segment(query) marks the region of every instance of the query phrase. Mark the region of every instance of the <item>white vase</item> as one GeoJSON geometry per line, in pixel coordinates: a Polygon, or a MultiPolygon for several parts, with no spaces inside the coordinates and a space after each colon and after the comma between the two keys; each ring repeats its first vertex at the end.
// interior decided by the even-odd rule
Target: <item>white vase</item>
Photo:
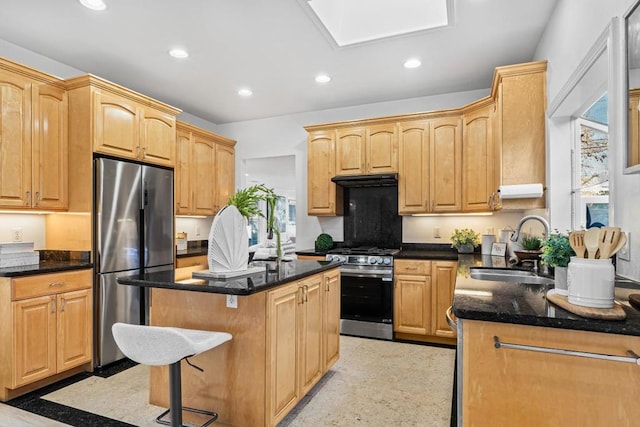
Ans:
{"type": "Polygon", "coordinates": [[[568,295],[567,272],[568,271],[567,267],[554,267],[554,280],[555,286],[554,286],[556,290],[559,294],[567,296],[568,295]]]}

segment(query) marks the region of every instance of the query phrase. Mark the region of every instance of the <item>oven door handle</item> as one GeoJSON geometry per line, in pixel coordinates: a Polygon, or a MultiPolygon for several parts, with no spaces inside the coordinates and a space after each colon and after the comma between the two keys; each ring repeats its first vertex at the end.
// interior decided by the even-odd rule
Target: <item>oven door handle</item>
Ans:
{"type": "Polygon", "coordinates": [[[373,278],[380,279],[383,281],[392,281],[393,279],[392,270],[381,270],[377,272],[365,271],[354,269],[345,269],[344,267],[340,269],[341,275],[346,277],[369,278],[373,278]]]}

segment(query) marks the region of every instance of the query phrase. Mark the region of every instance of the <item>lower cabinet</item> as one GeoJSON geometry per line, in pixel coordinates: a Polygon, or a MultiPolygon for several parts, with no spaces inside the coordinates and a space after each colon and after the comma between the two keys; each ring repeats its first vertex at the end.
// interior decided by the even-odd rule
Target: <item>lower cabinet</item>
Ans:
{"type": "Polygon", "coordinates": [[[446,320],[446,311],[452,302],[455,283],[457,261],[440,261],[397,259],[394,263],[394,330],[396,338],[413,340],[443,342],[453,343],[454,333],[449,327],[446,320]]]}
{"type": "Polygon", "coordinates": [[[90,364],[92,360],[92,270],[78,271],[23,277],[13,279],[1,278],[9,284],[2,284],[1,297],[3,309],[0,315],[3,325],[8,325],[7,333],[1,336],[0,360],[6,361],[9,374],[0,377],[2,381],[0,395],[2,401],[18,394],[11,392],[21,387],[85,364],[90,364]]]}
{"type": "Polygon", "coordinates": [[[462,412],[458,416],[459,426],[626,426],[637,425],[640,414],[640,406],[629,402],[630,396],[638,396],[640,377],[640,368],[637,364],[608,359],[611,355],[630,360],[640,353],[640,337],[633,336],[482,321],[458,319],[458,327],[462,334],[462,346],[459,350],[459,387],[462,412]],[[556,354],[542,351],[547,349],[570,350],[589,357],[579,357],[572,353],[556,354]],[[515,345],[516,348],[496,347],[495,339],[501,343],[515,345]]]}
{"type": "Polygon", "coordinates": [[[315,275],[269,292],[267,299],[267,355],[268,359],[267,372],[267,415],[270,425],[276,425],[320,379],[327,370],[339,357],[339,301],[340,295],[339,269],[332,272],[315,275]]]}

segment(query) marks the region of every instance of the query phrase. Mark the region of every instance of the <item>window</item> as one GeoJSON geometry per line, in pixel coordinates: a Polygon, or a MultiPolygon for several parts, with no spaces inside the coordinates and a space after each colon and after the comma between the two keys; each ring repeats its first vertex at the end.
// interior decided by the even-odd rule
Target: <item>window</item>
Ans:
{"type": "Polygon", "coordinates": [[[575,119],[575,133],[573,149],[573,201],[572,224],[573,229],[588,228],[595,226],[607,226],[609,222],[609,167],[608,156],[609,152],[608,135],[608,98],[606,93],[589,107],[580,117],[575,119]]]}

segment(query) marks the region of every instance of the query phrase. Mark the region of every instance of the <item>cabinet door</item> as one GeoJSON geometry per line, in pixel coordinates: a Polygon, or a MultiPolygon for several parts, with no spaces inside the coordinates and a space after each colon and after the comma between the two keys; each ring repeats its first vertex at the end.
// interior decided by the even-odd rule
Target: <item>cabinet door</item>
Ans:
{"type": "Polygon", "coordinates": [[[136,104],[119,97],[97,92],[93,94],[95,98],[94,121],[95,130],[94,145],[94,152],[110,155],[122,158],[137,159],[141,150],[140,143],[140,128],[139,111],[136,104]]]}
{"type": "Polygon", "coordinates": [[[297,380],[299,375],[298,352],[298,306],[303,303],[303,289],[297,283],[274,290],[269,293],[267,304],[267,347],[268,351],[267,376],[267,401],[269,425],[276,425],[295,405],[299,398],[299,388],[297,380]]]}
{"type": "Polygon", "coordinates": [[[235,190],[235,155],[234,148],[220,144],[216,144],[215,157],[215,162],[216,166],[214,170],[215,171],[217,183],[216,188],[216,196],[214,206],[216,212],[226,205],[229,199],[233,194],[235,190]]]}
{"type": "Polygon", "coordinates": [[[340,277],[340,272],[338,269],[324,274],[325,287],[325,291],[323,307],[324,313],[324,369],[325,373],[339,358],[340,342],[340,304],[341,300],[340,277]]]}
{"type": "Polygon", "coordinates": [[[628,106],[629,112],[629,138],[627,160],[625,167],[633,166],[640,164],[640,89],[635,89],[629,90],[629,102],[628,106]]]}
{"type": "Polygon", "coordinates": [[[336,133],[336,175],[358,175],[366,173],[365,156],[366,156],[365,145],[365,132],[364,128],[350,128],[348,129],[339,129],[336,133]]]}
{"type": "Polygon", "coordinates": [[[423,213],[428,211],[429,189],[429,123],[425,121],[405,122],[399,125],[399,161],[398,206],[399,214],[423,213]]]}
{"type": "Polygon", "coordinates": [[[192,196],[193,204],[191,213],[199,215],[215,215],[214,205],[216,180],[214,168],[215,162],[215,145],[213,141],[194,135],[193,146],[192,161],[191,165],[192,171],[192,196]]]}
{"type": "Polygon", "coordinates": [[[33,201],[32,205],[37,208],[50,209],[68,209],[68,138],[67,134],[68,124],[68,104],[66,90],[50,85],[34,85],[32,96],[33,131],[32,135],[33,171],[33,201]]]}
{"type": "Polygon", "coordinates": [[[330,180],[335,174],[335,136],[334,132],[320,131],[309,133],[308,138],[307,152],[308,159],[307,190],[308,215],[338,215],[342,214],[343,203],[342,198],[342,189],[330,180]]]}
{"type": "Polygon", "coordinates": [[[176,140],[176,125],[175,116],[146,108],[141,110],[142,128],[140,145],[141,149],[139,157],[142,161],[161,165],[171,167],[175,166],[176,150],[175,144],[176,140]]]}
{"type": "MultiPolygon", "coordinates": [[[[545,71],[530,73],[523,73],[503,78],[499,95],[499,100],[501,119],[501,131],[499,139],[501,146],[501,173],[502,181],[497,182],[504,185],[538,183],[545,185],[546,158],[545,143],[546,134],[545,127],[546,92],[545,71]]],[[[545,197],[533,199],[514,199],[502,200],[503,207],[515,209],[545,208],[545,197]]]]}
{"type": "Polygon", "coordinates": [[[426,335],[430,334],[431,328],[431,278],[428,276],[416,275],[396,275],[395,279],[394,296],[394,331],[419,335],[426,335]]]}
{"type": "Polygon", "coordinates": [[[31,83],[23,77],[0,69],[0,193],[0,207],[30,207],[32,198],[31,189],[31,169],[32,165],[31,152],[31,83]]]}
{"type": "Polygon", "coordinates": [[[430,150],[430,203],[432,212],[459,212],[462,206],[461,195],[462,184],[461,179],[462,139],[462,129],[460,116],[434,120],[431,127],[430,150]]]}
{"type": "Polygon", "coordinates": [[[56,305],[55,296],[45,296],[13,302],[14,358],[13,384],[14,388],[48,377],[56,373],[56,305]]]}
{"type": "Polygon", "coordinates": [[[378,173],[389,173],[398,171],[398,155],[397,128],[395,124],[386,124],[388,125],[371,126],[366,129],[366,155],[367,163],[366,167],[367,173],[375,174],[378,173]]]}
{"type": "Polygon", "coordinates": [[[463,170],[462,179],[462,198],[464,211],[484,211],[491,210],[492,205],[491,200],[495,190],[494,179],[494,172],[493,124],[492,120],[493,114],[493,104],[464,115],[462,166],[463,170]]]}
{"type": "Polygon", "coordinates": [[[452,304],[453,297],[457,272],[457,263],[450,261],[432,261],[432,268],[433,305],[432,314],[432,335],[443,337],[455,337],[456,335],[449,326],[446,319],[446,311],[452,304]]]}
{"type": "Polygon", "coordinates": [[[323,371],[322,357],[323,341],[323,307],[322,305],[324,290],[323,276],[318,274],[299,283],[304,289],[304,301],[300,308],[300,366],[300,396],[305,395],[317,382],[322,377],[323,371]]]}
{"type": "Polygon", "coordinates": [[[57,295],[57,373],[92,361],[92,303],[91,288],[75,291],[57,295]]]}
{"type": "Polygon", "coordinates": [[[178,129],[176,137],[177,153],[175,173],[175,192],[176,214],[189,214],[192,210],[191,172],[190,166],[192,162],[192,146],[191,133],[178,129]]]}

